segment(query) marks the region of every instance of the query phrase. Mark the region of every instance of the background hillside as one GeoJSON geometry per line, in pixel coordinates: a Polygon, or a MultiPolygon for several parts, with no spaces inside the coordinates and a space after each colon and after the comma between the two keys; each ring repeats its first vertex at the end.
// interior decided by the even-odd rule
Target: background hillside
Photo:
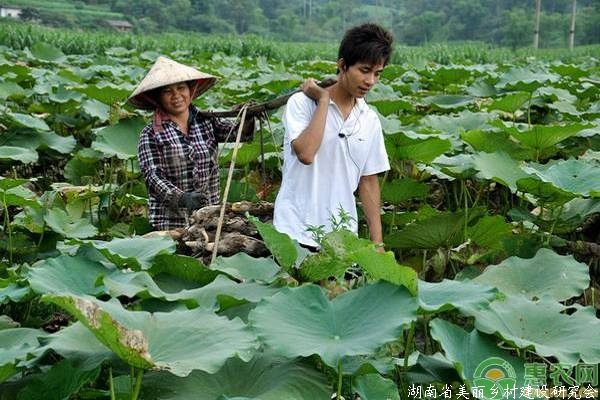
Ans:
{"type": "MultiPolygon", "coordinates": [[[[269,39],[289,41],[337,41],[347,27],[363,21],[376,21],[391,28],[400,42],[409,45],[454,41],[478,41],[516,48],[529,45],[532,40],[535,0],[452,0],[203,0],[82,0],[74,1],[10,0],[3,4],[25,7],[24,18],[50,25],[88,30],[106,29],[106,19],[121,19],[129,21],[136,33],[178,32],[187,31],[216,34],[255,34],[269,39]]],[[[540,47],[566,47],[573,0],[543,0],[540,28],[540,47]]],[[[577,15],[575,45],[600,43],[600,0],[578,0],[577,15]]]]}

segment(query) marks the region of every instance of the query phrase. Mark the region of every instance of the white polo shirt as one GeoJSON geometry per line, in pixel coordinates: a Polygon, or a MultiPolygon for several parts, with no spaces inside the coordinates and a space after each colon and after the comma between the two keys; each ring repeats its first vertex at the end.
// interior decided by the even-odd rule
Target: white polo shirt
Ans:
{"type": "Polygon", "coordinates": [[[311,165],[301,164],[290,143],[298,137],[309,124],[317,106],[315,102],[303,93],[297,93],[288,100],[283,117],[283,123],[285,128],[284,147],[284,160],[282,184],[275,202],[274,221],[275,228],[303,244],[317,246],[308,227],[323,225],[326,233],[332,230],[331,217],[338,218],[340,207],[352,216],[353,220],[350,225],[350,229],[357,233],[357,212],[354,193],[362,176],[377,174],[389,170],[390,166],[385,148],[380,121],[376,113],[360,97],[345,122],[337,105],[330,100],[323,139],[311,165]]]}

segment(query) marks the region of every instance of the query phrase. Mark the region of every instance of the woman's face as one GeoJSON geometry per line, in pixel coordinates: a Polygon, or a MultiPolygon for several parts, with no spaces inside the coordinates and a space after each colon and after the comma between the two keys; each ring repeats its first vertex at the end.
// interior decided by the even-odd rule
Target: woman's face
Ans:
{"type": "Polygon", "coordinates": [[[168,85],[161,88],[159,94],[159,99],[160,103],[166,112],[172,115],[176,116],[186,112],[188,109],[191,102],[191,93],[190,88],[186,82],[180,82],[174,84],[168,85]]]}

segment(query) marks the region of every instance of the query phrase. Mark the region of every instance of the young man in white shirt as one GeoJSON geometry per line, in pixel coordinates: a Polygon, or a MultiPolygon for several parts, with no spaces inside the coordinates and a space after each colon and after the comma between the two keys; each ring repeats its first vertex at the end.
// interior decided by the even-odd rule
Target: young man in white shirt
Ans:
{"type": "Polygon", "coordinates": [[[377,174],[390,169],[385,146],[380,121],[376,113],[366,104],[364,97],[378,80],[391,55],[393,38],[389,32],[378,25],[369,23],[349,29],[345,34],[340,45],[337,63],[338,72],[336,84],[324,89],[318,86],[315,79],[309,78],[301,84],[301,92],[294,95],[288,100],[283,118],[285,129],[283,179],[275,204],[274,225],[279,231],[286,233],[306,247],[319,248],[309,228],[323,226],[325,233],[333,229],[332,218],[337,218],[341,210],[350,215],[349,229],[358,232],[356,202],[353,194],[357,189],[366,218],[371,240],[377,244],[383,243],[380,213],[380,189],[377,174]]]}

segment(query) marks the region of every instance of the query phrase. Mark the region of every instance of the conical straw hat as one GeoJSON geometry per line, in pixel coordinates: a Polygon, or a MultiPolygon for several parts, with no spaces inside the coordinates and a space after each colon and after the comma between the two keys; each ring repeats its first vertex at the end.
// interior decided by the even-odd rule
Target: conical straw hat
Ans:
{"type": "Polygon", "coordinates": [[[142,80],[138,86],[130,96],[127,101],[135,107],[143,109],[154,109],[156,106],[147,95],[146,92],[163,86],[185,81],[197,80],[197,86],[193,98],[198,97],[216,83],[216,77],[179,63],[163,56],[159,56],[150,70],[142,80]]]}

